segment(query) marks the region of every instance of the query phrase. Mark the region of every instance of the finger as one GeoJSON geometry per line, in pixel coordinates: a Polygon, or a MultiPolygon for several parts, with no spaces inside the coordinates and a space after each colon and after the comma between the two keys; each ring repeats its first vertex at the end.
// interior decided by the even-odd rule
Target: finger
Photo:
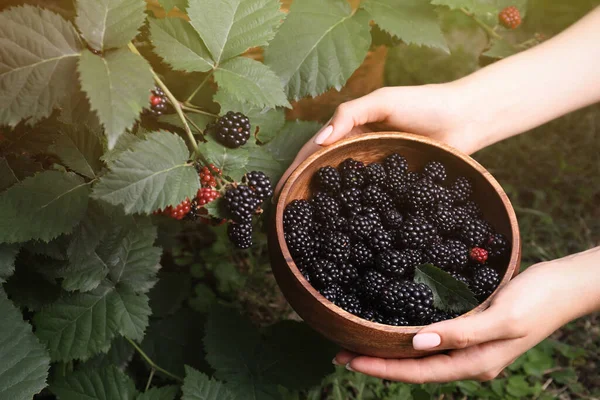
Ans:
{"type": "Polygon", "coordinates": [[[358,354],[351,352],[347,350],[341,350],[336,356],[333,360],[335,364],[340,365],[345,365],[349,363],[351,361],[358,356],[358,354]]]}
{"type": "Polygon", "coordinates": [[[504,339],[517,338],[522,336],[519,325],[510,322],[504,309],[493,305],[490,308],[476,315],[445,321],[428,326],[419,331],[413,338],[413,347],[418,350],[441,349],[460,349],[496,340],[504,339]]]}
{"type": "Polygon", "coordinates": [[[331,144],[348,135],[354,128],[370,123],[384,121],[390,115],[390,111],[389,103],[385,89],[380,89],[360,98],[344,103],[338,106],[331,121],[323,127],[321,131],[316,135],[315,142],[317,144],[326,146],[331,144]]]}
{"type": "Polygon", "coordinates": [[[320,146],[316,144],[311,140],[304,145],[300,150],[292,163],[284,173],[280,179],[275,189],[274,194],[272,198],[273,203],[275,203],[278,196],[285,183],[289,177],[298,166],[298,165],[312,154],[321,148],[320,146]]]}

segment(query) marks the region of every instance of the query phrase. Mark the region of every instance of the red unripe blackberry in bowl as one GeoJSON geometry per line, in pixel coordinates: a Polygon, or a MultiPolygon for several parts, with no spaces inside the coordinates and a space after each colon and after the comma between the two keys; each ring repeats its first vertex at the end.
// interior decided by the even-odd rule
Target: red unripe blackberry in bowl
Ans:
{"type": "Polygon", "coordinates": [[[517,221],[511,203],[500,185],[486,169],[470,157],[449,146],[423,136],[396,132],[381,132],[355,136],[335,143],[316,152],[299,165],[287,180],[278,199],[269,234],[269,248],[274,276],[285,297],[300,316],[314,329],[343,348],[362,354],[386,358],[419,357],[436,351],[414,351],[411,338],[425,325],[451,318],[459,318],[481,312],[490,305],[492,297],[517,273],[520,263],[521,245],[517,221]],[[438,264],[450,279],[475,292],[479,305],[461,315],[438,304],[432,288],[415,280],[415,269],[428,262],[438,264]]]}

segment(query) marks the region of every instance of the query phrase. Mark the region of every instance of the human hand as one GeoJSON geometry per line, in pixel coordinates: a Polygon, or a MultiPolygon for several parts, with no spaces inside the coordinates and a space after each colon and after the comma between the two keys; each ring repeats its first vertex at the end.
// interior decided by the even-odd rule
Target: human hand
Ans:
{"type": "Polygon", "coordinates": [[[479,149],[470,127],[463,102],[464,98],[458,85],[450,83],[446,84],[406,87],[388,87],[380,89],[360,98],[341,104],[330,121],[300,150],[296,158],[280,180],[275,190],[276,196],[290,174],[304,160],[323,146],[330,145],[345,137],[376,130],[395,130],[425,135],[446,143],[470,154],[479,149]]]}
{"type": "Polygon", "coordinates": [[[418,350],[437,349],[451,350],[443,354],[437,354],[419,359],[383,359],[358,355],[347,351],[340,352],[333,361],[337,364],[346,365],[348,369],[380,378],[410,383],[447,382],[468,379],[484,381],[493,379],[519,356],[540,342],[561,326],[569,321],[592,311],[600,306],[598,283],[597,258],[600,252],[596,249],[584,253],[530,267],[514,279],[494,298],[490,308],[477,315],[433,324],[422,329],[413,339],[413,346],[418,350]]]}

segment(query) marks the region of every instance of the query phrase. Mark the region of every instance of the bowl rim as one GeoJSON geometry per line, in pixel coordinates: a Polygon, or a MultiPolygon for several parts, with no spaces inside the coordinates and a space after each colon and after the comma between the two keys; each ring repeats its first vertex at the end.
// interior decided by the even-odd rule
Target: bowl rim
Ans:
{"type": "Polygon", "coordinates": [[[409,326],[392,326],[369,321],[344,310],[325,298],[308,282],[300,272],[288,250],[283,231],[283,214],[292,184],[304,171],[309,165],[322,156],[339,148],[358,142],[366,142],[378,139],[404,139],[439,148],[461,159],[472,167],[489,182],[499,197],[509,218],[512,240],[512,249],[506,272],[495,291],[483,302],[473,309],[459,316],[455,320],[479,313],[488,308],[496,294],[519,272],[517,267],[520,263],[521,241],[517,218],[512,205],[506,193],[496,179],[481,164],[465,153],[449,145],[425,136],[397,131],[380,131],[361,134],[346,138],[313,153],[298,166],[287,179],[279,195],[276,205],[275,221],[276,225],[276,234],[280,249],[288,267],[300,285],[322,305],[330,311],[351,322],[367,328],[390,333],[412,334],[417,332],[427,325],[409,326]]]}

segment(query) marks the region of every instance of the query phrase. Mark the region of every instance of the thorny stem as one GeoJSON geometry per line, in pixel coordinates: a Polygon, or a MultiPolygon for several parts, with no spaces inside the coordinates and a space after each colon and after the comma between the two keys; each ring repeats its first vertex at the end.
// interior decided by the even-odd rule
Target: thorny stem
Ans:
{"type": "Polygon", "coordinates": [[[156,371],[154,368],[152,368],[146,385],[144,391],[147,392],[151,385],[152,381],[153,378],[156,371]]]}
{"type": "Polygon", "coordinates": [[[151,366],[153,371],[161,372],[171,378],[182,383],[183,379],[158,366],[153,360],[149,358],[145,352],[132,340],[128,338],[126,339],[145,361],[151,366]]]}
{"type": "Polygon", "coordinates": [[[187,99],[185,102],[186,103],[190,103],[191,101],[198,93],[208,81],[214,72],[216,70],[214,69],[209,72],[200,84],[192,93],[187,99]]]}
{"type": "Polygon", "coordinates": [[[195,123],[186,115],[185,117],[188,121],[188,123],[192,125],[198,132],[198,133],[202,135],[204,134],[202,129],[195,123]]]}
{"type": "Polygon", "coordinates": [[[461,11],[466,15],[470,17],[483,29],[484,29],[489,36],[496,39],[502,39],[502,36],[501,36],[496,32],[488,25],[484,22],[475,16],[475,15],[464,8],[460,8],[461,11]]]}

